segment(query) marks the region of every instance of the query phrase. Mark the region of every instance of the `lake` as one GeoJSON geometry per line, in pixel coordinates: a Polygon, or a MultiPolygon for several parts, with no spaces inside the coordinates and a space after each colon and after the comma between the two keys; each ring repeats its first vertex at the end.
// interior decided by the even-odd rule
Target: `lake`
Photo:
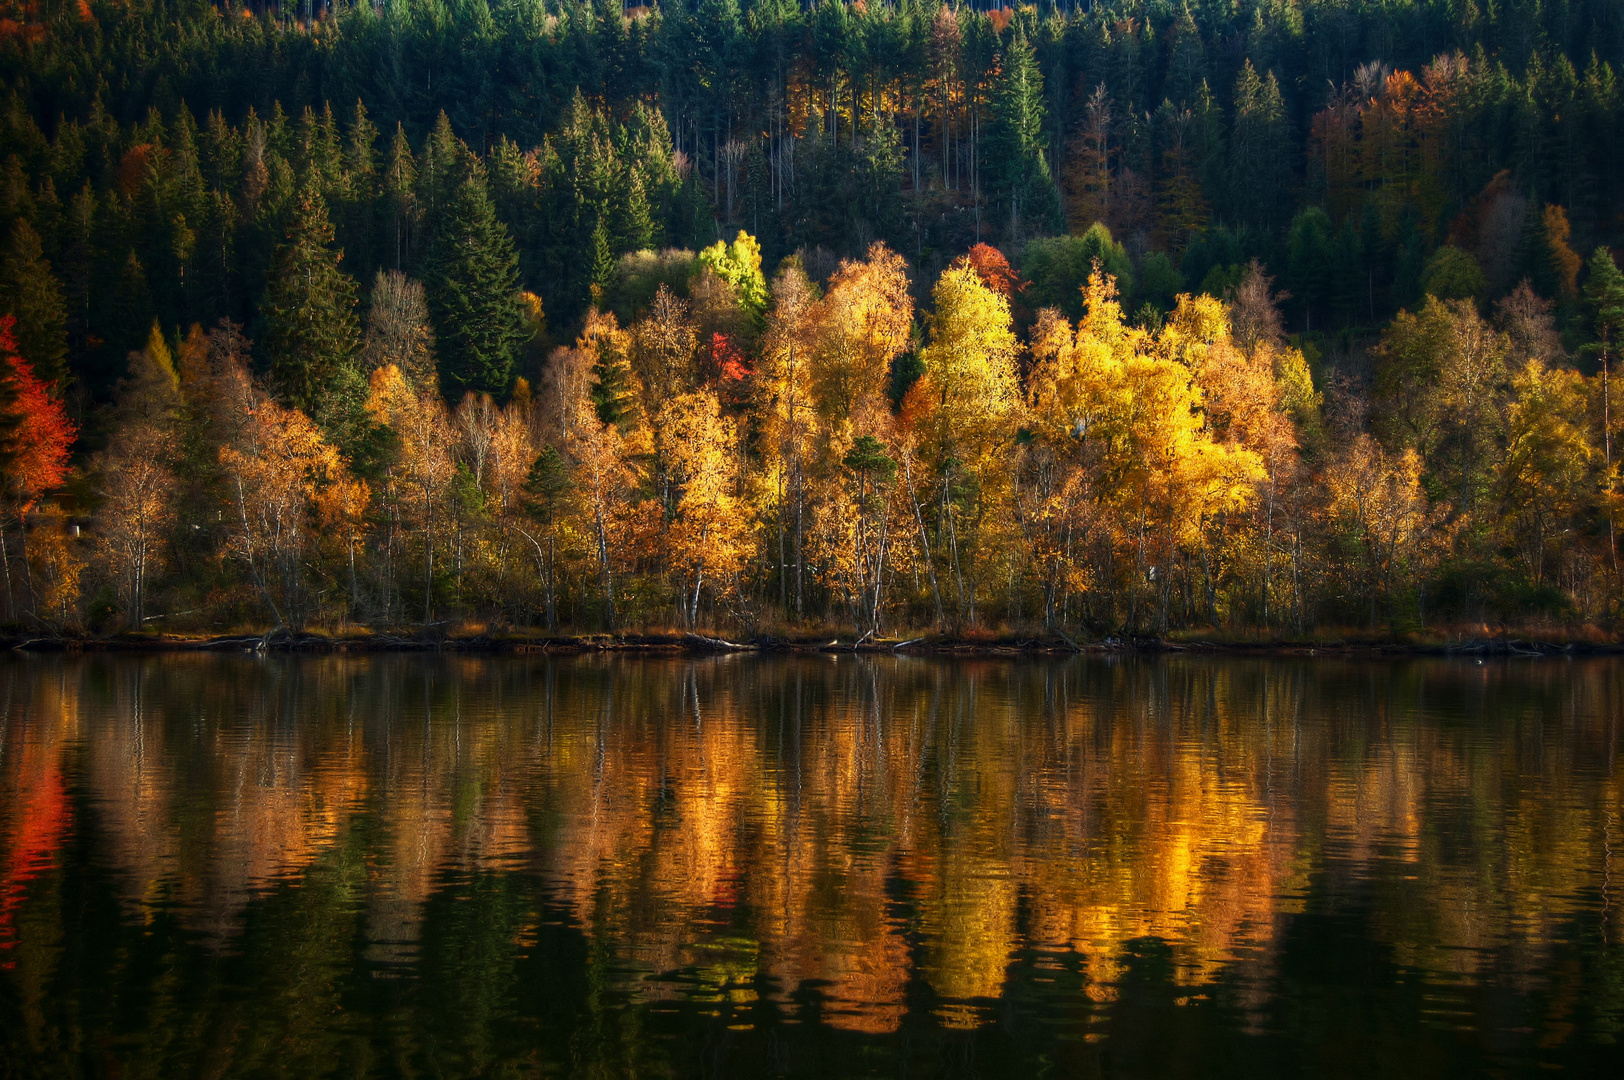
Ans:
{"type": "Polygon", "coordinates": [[[1624,806],[1620,785],[1624,664],[1606,660],[1273,659],[1142,656],[973,661],[877,657],[253,657],[185,654],[0,659],[0,1076],[193,1077],[1026,1077],[1619,1075],[1624,1014],[1624,806]]]}

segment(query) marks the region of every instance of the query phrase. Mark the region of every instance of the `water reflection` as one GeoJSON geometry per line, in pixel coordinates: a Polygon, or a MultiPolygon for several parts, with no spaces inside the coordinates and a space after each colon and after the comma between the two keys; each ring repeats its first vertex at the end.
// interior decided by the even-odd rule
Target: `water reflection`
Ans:
{"type": "Polygon", "coordinates": [[[17,660],[0,667],[5,722],[0,764],[0,1053],[31,1071],[402,1075],[555,1072],[585,1075],[991,1075],[1049,1067],[1128,1075],[1460,1069],[1598,1066],[1613,1054],[1624,1000],[1617,761],[1624,670],[1611,663],[1486,664],[1167,660],[953,663],[898,659],[270,659],[181,657],[17,660]]]}

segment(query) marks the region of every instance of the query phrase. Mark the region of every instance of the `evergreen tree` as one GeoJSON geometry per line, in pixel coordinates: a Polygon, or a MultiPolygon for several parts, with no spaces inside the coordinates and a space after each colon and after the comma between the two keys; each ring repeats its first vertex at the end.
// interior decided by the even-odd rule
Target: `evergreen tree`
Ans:
{"type": "Polygon", "coordinates": [[[1527,277],[1535,291],[1540,295],[1567,304],[1575,299],[1576,281],[1582,260],[1569,246],[1570,228],[1566,214],[1560,207],[1544,205],[1537,198],[1529,200],[1517,254],[1517,263],[1521,276],[1527,277]]]}
{"type": "Polygon", "coordinates": [[[370,120],[362,101],[358,97],[346,140],[344,159],[345,176],[354,197],[363,198],[371,195],[376,172],[375,147],[379,131],[370,120]]]}
{"type": "Polygon", "coordinates": [[[994,122],[987,142],[993,177],[1009,206],[1011,233],[1019,239],[1024,227],[1043,232],[1060,228],[1061,214],[1059,195],[1050,170],[1044,124],[1043,76],[1023,29],[1017,23],[1010,41],[1001,54],[999,79],[993,97],[994,122]]]}
{"type": "Polygon", "coordinates": [[[66,309],[61,286],[45,259],[40,236],[26,220],[18,219],[14,224],[0,264],[0,314],[9,313],[16,317],[15,335],[20,353],[31,365],[36,377],[48,385],[57,386],[66,378],[67,326],[66,309]]]}
{"type": "Polygon", "coordinates": [[[1174,24],[1166,77],[1163,84],[1163,96],[1176,106],[1183,107],[1195,97],[1205,77],[1206,58],[1200,30],[1187,6],[1174,24]]]}
{"type": "Polygon", "coordinates": [[[92,391],[106,391],[122,374],[127,352],[139,346],[146,330],[153,320],[153,310],[145,268],[133,250],[129,250],[109,275],[113,279],[101,302],[93,303],[90,308],[90,332],[101,339],[101,346],[91,357],[85,375],[92,391]]]}
{"type": "Polygon", "coordinates": [[[395,270],[402,270],[410,254],[412,230],[418,212],[415,192],[417,171],[414,156],[402,126],[398,124],[387,155],[383,180],[383,196],[390,225],[395,270]]]}
{"type": "Polygon", "coordinates": [[[1261,77],[1248,59],[1237,77],[1230,153],[1231,210],[1239,217],[1269,228],[1279,221],[1290,178],[1289,146],[1284,105],[1278,81],[1273,72],[1261,77]]]}
{"type": "Polygon", "coordinates": [[[361,342],[357,306],[357,289],[354,279],[340,269],[341,252],[332,248],[334,233],[323,197],[310,177],[298,196],[282,245],[276,251],[270,281],[261,308],[265,326],[263,344],[269,361],[272,380],[283,397],[294,406],[311,415],[345,370],[351,367],[361,342]]]}
{"type": "Polygon", "coordinates": [[[617,261],[610,243],[608,231],[600,214],[593,230],[591,241],[590,285],[591,301],[594,306],[601,306],[604,297],[614,286],[617,276],[617,261]]]}
{"type": "Polygon", "coordinates": [[[465,179],[448,207],[435,237],[425,281],[438,347],[441,386],[449,400],[457,400],[468,390],[505,396],[511,388],[517,351],[526,333],[518,298],[518,257],[506,227],[497,218],[482,177],[473,174],[465,179]]]}
{"type": "Polygon", "coordinates": [[[442,110],[424,145],[418,166],[416,193],[418,204],[431,233],[437,228],[442,216],[449,212],[463,183],[476,166],[466,145],[455,136],[446,113],[442,110]]]}
{"type": "Polygon", "coordinates": [[[617,331],[614,314],[605,315],[589,314],[587,332],[583,337],[593,342],[595,352],[589,396],[600,423],[626,429],[634,423],[637,414],[638,386],[624,345],[626,337],[617,331]],[[594,334],[595,329],[608,331],[594,334]]]}
{"type": "Polygon", "coordinates": [[[620,209],[615,236],[616,244],[622,253],[650,249],[655,243],[655,228],[643,180],[638,170],[629,168],[625,199],[620,209]]]}
{"type": "Polygon", "coordinates": [[[1598,246],[1591,256],[1584,292],[1592,323],[1593,333],[1599,351],[1616,355],[1619,339],[1624,333],[1624,273],[1620,272],[1609,250],[1603,246],[1598,246]]]}
{"type": "Polygon", "coordinates": [[[1334,272],[1335,250],[1331,235],[1332,227],[1330,219],[1324,210],[1315,207],[1304,211],[1293,220],[1288,239],[1288,276],[1291,292],[1302,308],[1306,330],[1314,330],[1316,314],[1323,320],[1334,272]]]}
{"type": "Polygon", "coordinates": [[[525,477],[523,508],[526,513],[545,526],[551,527],[565,504],[565,497],[570,493],[572,486],[569,463],[553,445],[546,445],[532,463],[525,477]]]}

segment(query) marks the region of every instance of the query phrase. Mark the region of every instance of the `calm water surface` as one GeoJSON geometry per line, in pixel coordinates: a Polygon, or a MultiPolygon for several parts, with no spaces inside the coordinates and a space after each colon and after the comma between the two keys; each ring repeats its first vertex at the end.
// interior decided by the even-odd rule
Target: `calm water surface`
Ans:
{"type": "Polygon", "coordinates": [[[847,658],[277,658],[166,656],[0,660],[0,1076],[211,1077],[1122,1076],[1620,1075],[1624,995],[1624,825],[1619,776],[1624,666],[1617,663],[1170,659],[980,662],[847,658]]]}

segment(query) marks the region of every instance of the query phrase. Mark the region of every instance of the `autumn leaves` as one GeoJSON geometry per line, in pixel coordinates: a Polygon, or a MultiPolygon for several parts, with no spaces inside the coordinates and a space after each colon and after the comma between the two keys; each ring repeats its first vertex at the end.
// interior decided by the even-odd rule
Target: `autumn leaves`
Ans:
{"type": "Polygon", "coordinates": [[[767,287],[757,264],[733,282],[741,309],[755,314],[758,290],[767,303],[741,334],[752,366],[743,393],[725,398],[726,372],[706,361],[690,308],[664,286],[630,328],[595,312],[574,348],[555,353],[542,399],[542,437],[562,442],[584,483],[574,507],[580,552],[595,562],[600,596],[612,597],[612,581],[663,578],[669,608],[682,621],[832,618],[862,633],[900,622],[965,626],[986,620],[1075,621],[1085,596],[1120,605],[1119,617],[1167,627],[1173,574],[1152,569],[1188,563],[1214,521],[1250,508],[1270,472],[1283,475],[1296,442],[1277,368],[1302,379],[1303,358],[1271,341],[1245,354],[1230,339],[1225,306],[1214,298],[1184,298],[1165,328],[1156,333],[1125,324],[1111,280],[1096,272],[1087,288],[1087,314],[1076,328],[1051,309],[1041,313],[1026,346],[1016,334],[1007,269],[959,259],[935,283],[923,333],[917,327],[904,260],[876,243],[864,259],[842,262],[821,290],[792,259],[767,287]],[[912,382],[897,377],[916,356],[912,382]]]}

